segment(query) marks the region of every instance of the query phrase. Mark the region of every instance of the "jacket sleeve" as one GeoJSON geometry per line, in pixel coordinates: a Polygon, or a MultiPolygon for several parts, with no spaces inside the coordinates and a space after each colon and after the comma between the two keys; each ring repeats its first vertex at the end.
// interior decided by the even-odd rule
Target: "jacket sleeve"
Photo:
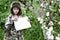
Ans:
{"type": "Polygon", "coordinates": [[[9,28],[13,23],[14,22],[10,19],[13,17],[9,16],[6,18],[5,27],[5,28],[9,28]]]}

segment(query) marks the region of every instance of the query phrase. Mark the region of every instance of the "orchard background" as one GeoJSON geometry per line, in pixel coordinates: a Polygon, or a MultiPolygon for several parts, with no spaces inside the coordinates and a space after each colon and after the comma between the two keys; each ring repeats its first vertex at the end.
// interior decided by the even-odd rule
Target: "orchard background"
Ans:
{"type": "Polygon", "coordinates": [[[55,40],[56,37],[58,34],[60,34],[60,0],[0,0],[0,40],[3,40],[4,37],[4,29],[6,28],[4,27],[5,21],[7,16],[10,14],[10,6],[13,1],[19,1],[21,5],[21,9],[22,9],[22,14],[24,16],[27,15],[30,18],[30,23],[31,23],[32,27],[28,29],[26,29],[22,31],[24,32],[24,38],[25,40],[45,40],[44,35],[43,35],[43,30],[42,29],[43,24],[45,22],[45,26],[49,29],[49,27],[51,27],[52,26],[53,27],[53,35],[54,35],[54,39],[53,40],[55,40]],[[39,18],[43,18],[43,20],[42,21],[38,20],[38,16],[39,18]],[[52,23],[52,25],[48,25],[52,23]],[[52,22],[50,23],[50,22],[52,22]],[[44,21],[43,20],[44,20],[44,21]],[[42,22],[43,21],[43,22],[42,22]],[[41,22],[41,23],[40,23],[41,22]]]}

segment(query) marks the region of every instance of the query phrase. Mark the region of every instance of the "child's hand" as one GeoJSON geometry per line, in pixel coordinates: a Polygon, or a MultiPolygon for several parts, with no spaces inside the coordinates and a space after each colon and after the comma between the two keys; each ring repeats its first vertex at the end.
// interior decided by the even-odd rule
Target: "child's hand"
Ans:
{"type": "Polygon", "coordinates": [[[17,15],[16,17],[15,15],[12,19],[13,21],[17,21],[18,19],[17,15]]]}

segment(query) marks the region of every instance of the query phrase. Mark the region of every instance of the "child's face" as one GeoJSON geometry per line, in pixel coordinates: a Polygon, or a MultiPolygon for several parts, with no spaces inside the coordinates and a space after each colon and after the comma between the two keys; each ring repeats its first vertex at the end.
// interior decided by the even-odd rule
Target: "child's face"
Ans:
{"type": "Polygon", "coordinates": [[[16,16],[17,15],[19,11],[20,10],[16,7],[13,8],[13,12],[16,16]]]}

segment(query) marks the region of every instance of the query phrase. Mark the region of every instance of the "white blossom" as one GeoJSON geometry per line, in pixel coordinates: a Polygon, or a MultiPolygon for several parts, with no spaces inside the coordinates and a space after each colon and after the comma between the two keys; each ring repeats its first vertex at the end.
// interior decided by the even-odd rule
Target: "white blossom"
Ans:
{"type": "Polygon", "coordinates": [[[57,20],[53,20],[56,22],[57,22],[57,20]]]}
{"type": "Polygon", "coordinates": [[[60,37],[60,34],[57,35],[60,37]]]}
{"type": "Polygon", "coordinates": [[[46,16],[49,16],[49,12],[48,13],[47,11],[46,16]]]}
{"type": "Polygon", "coordinates": [[[49,32],[53,31],[53,27],[52,26],[49,28],[49,32]]]}
{"type": "Polygon", "coordinates": [[[48,3],[45,4],[48,5],[48,3]]]}
{"type": "Polygon", "coordinates": [[[60,22],[57,23],[60,25],[60,22]]]}
{"type": "Polygon", "coordinates": [[[50,21],[48,25],[51,25],[49,26],[54,25],[52,21],[50,21]]]}
{"type": "Polygon", "coordinates": [[[59,38],[57,35],[56,40],[60,40],[60,36],[59,38]]]}
{"type": "Polygon", "coordinates": [[[41,17],[40,23],[42,24],[43,23],[43,19],[41,17]]]}
{"type": "Polygon", "coordinates": [[[55,36],[51,35],[51,39],[54,39],[54,37],[55,36]]]}
{"type": "Polygon", "coordinates": [[[49,28],[44,25],[43,24],[41,28],[44,29],[49,30],[47,29],[49,28]]]}
{"type": "Polygon", "coordinates": [[[37,21],[40,21],[40,17],[36,18],[39,20],[37,21]]]}
{"type": "Polygon", "coordinates": [[[60,40],[60,35],[59,33],[57,37],[56,35],[56,40],[60,40]]]}
{"type": "Polygon", "coordinates": [[[53,40],[54,38],[54,36],[52,35],[47,34],[49,35],[48,38],[49,39],[53,40]]]}
{"type": "Polygon", "coordinates": [[[51,3],[54,3],[54,1],[52,0],[51,3]]]}
{"type": "Polygon", "coordinates": [[[43,22],[43,18],[38,17],[39,18],[37,18],[39,22],[40,20],[41,25],[43,22]]]}
{"type": "Polygon", "coordinates": [[[41,3],[42,8],[43,7],[43,3],[41,3]]]}
{"type": "Polygon", "coordinates": [[[48,30],[47,35],[51,35],[52,30],[53,32],[53,27],[51,26],[48,30]]]}
{"type": "Polygon", "coordinates": [[[60,3],[59,6],[60,8],[60,3]]]}
{"type": "Polygon", "coordinates": [[[54,37],[52,33],[53,31],[53,27],[51,26],[48,30],[46,34],[48,39],[54,39],[54,37]]]}
{"type": "Polygon", "coordinates": [[[60,13],[60,8],[59,11],[60,13]]]}

